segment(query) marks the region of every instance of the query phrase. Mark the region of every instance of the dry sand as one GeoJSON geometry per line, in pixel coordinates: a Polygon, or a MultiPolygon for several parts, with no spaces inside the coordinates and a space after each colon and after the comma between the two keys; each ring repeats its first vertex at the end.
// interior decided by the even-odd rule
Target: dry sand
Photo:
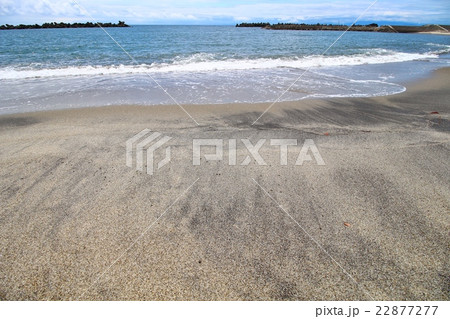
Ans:
{"type": "MultiPolygon", "coordinates": [[[[268,105],[186,106],[198,123],[199,127],[177,107],[107,107],[0,116],[0,299],[11,300],[287,300],[449,300],[449,279],[450,137],[449,133],[450,69],[440,69],[432,78],[410,86],[406,93],[382,98],[315,100],[277,104],[255,126],[250,125],[268,105]],[[321,166],[311,163],[294,166],[300,147],[289,148],[289,166],[279,166],[279,148],[264,147],[261,152],[268,165],[229,166],[227,162],[204,162],[199,166],[192,166],[192,138],[250,139],[253,143],[262,138],[313,139],[327,165],[321,166]],[[125,141],[145,128],[171,136],[172,162],[151,176],[125,166],[125,141]],[[270,198],[254,181],[270,193],[270,198]]],[[[248,155],[242,143],[238,143],[238,163],[248,155]]]]}
{"type": "Polygon", "coordinates": [[[443,35],[450,35],[450,32],[442,30],[443,31],[435,31],[423,32],[419,32],[417,33],[424,34],[428,34],[443,35]]]}

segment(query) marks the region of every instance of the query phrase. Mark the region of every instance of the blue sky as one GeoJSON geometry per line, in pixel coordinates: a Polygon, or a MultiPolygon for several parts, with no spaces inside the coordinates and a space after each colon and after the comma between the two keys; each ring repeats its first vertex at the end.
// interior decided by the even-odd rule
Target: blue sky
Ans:
{"type": "MultiPolygon", "coordinates": [[[[251,22],[266,21],[273,22],[339,23],[348,24],[354,21],[374,0],[307,0],[277,0],[273,1],[259,0],[248,0],[244,1],[232,0],[219,1],[215,0],[68,0],[0,0],[0,24],[39,23],[52,21],[75,22],[91,21],[88,15],[75,4],[76,1],[88,11],[97,21],[114,22],[120,19],[130,24],[232,24],[247,21],[251,22]]],[[[425,24],[429,23],[450,24],[450,0],[380,0],[361,18],[360,23],[376,22],[382,24],[425,24]]]]}

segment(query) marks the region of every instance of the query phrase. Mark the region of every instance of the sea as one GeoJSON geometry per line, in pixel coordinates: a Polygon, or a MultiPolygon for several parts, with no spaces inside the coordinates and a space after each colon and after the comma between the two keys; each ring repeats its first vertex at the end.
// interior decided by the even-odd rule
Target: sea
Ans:
{"type": "Polygon", "coordinates": [[[429,76],[433,70],[450,65],[450,37],[445,35],[354,32],[317,31],[268,30],[257,28],[237,28],[233,26],[133,26],[128,28],[6,30],[0,31],[0,114],[6,114],[57,109],[112,105],[136,105],[201,104],[214,105],[226,103],[253,103],[337,97],[370,97],[402,93],[407,83],[429,76]]]}

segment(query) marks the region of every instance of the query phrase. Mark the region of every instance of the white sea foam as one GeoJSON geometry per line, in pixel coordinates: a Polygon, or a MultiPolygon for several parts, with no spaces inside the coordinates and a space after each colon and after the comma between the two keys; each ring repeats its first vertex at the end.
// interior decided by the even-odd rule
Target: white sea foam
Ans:
{"type": "Polygon", "coordinates": [[[433,59],[438,58],[438,54],[449,51],[450,47],[445,48],[441,48],[437,51],[423,54],[399,52],[383,49],[370,49],[363,53],[359,54],[336,56],[320,56],[316,55],[312,56],[289,58],[232,59],[218,59],[212,54],[196,54],[186,58],[175,58],[172,63],[129,65],[91,66],[73,66],[61,68],[50,68],[46,69],[28,68],[20,68],[8,67],[0,69],[0,80],[7,80],[37,78],[81,76],[119,75],[126,74],[153,74],[175,72],[202,72],[236,70],[268,69],[279,68],[298,68],[302,69],[338,66],[352,66],[368,64],[379,64],[420,60],[433,59]]]}
{"type": "Polygon", "coordinates": [[[430,54],[434,54],[439,55],[446,54],[450,53],[450,45],[445,44],[433,43],[427,43],[426,45],[431,47],[432,49],[432,51],[430,51],[430,54]]]}

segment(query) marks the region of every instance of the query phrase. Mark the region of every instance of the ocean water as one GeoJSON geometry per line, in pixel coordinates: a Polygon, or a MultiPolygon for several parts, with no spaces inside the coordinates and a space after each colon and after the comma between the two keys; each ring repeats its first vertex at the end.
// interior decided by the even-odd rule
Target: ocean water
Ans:
{"type": "Polygon", "coordinates": [[[255,28],[237,28],[230,26],[134,26],[130,28],[107,28],[107,32],[126,50],[128,55],[100,28],[85,29],[8,30],[0,32],[0,114],[75,107],[136,104],[149,105],[174,103],[165,90],[180,104],[211,104],[249,102],[273,102],[301,76],[280,100],[297,100],[309,98],[378,96],[403,92],[405,83],[426,76],[433,70],[450,64],[450,37],[441,35],[347,32],[325,55],[321,54],[340,36],[342,32],[300,31],[278,31],[255,28]]]}

